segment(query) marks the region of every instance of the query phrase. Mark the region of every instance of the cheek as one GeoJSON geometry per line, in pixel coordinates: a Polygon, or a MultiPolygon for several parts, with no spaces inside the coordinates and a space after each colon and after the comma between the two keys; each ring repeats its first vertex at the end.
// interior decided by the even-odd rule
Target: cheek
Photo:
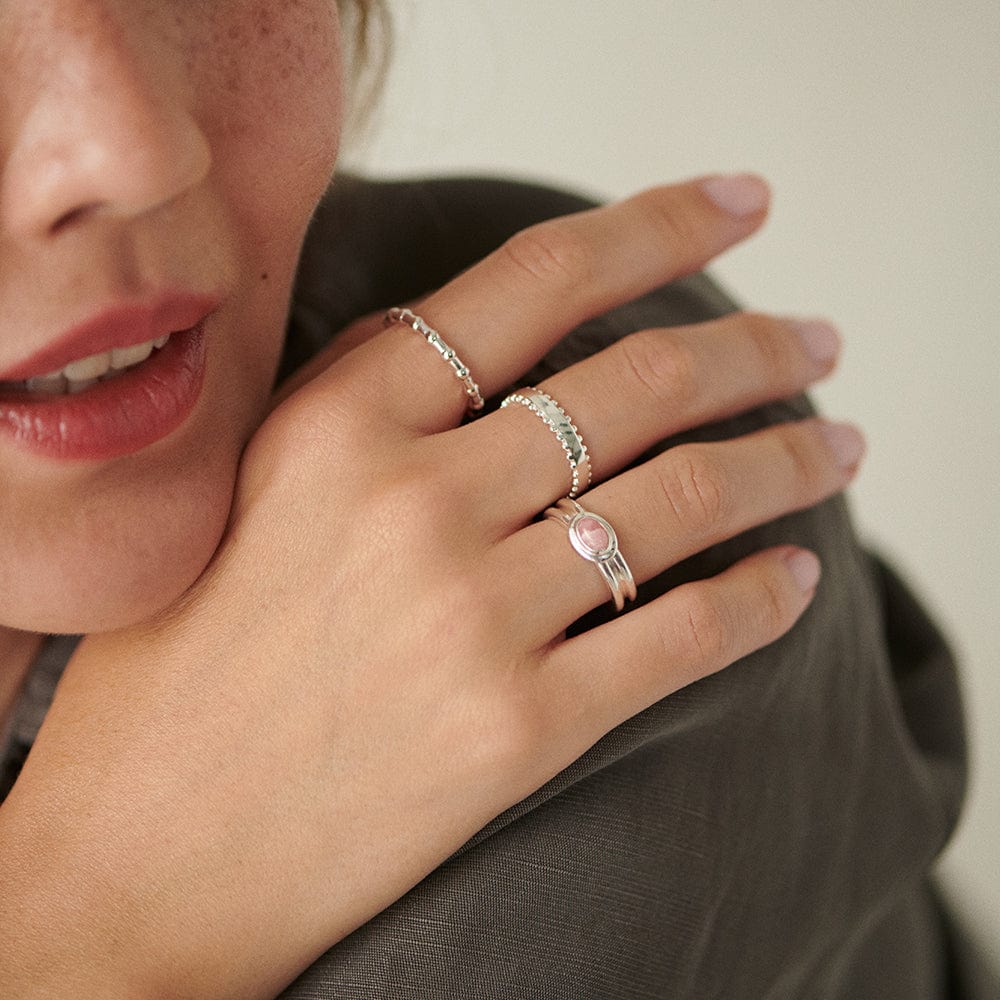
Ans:
{"type": "Polygon", "coordinates": [[[209,43],[192,57],[194,94],[201,95],[196,112],[214,151],[216,181],[224,187],[226,200],[239,214],[240,220],[255,227],[259,238],[268,242],[301,232],[332,174],[340,139],[342,104],[340,36],[336,4],[331,0],[271,0],[265,3],[243,3],[222,3],[222,11],[211,29],[209,43]]]}
{"type": "Polygon", "coordinates": [[[209,29],[201,34],[204,44],[190,55],[194,92],[200,96],[196,114],[213,150],[213,185],[229,216],[225,225],[235,242],[240,274],[234,305],[241,315],[234,317],[242,332],[236,355],[227,359],[231,371],[241,370],[243,387],[251,387],[258,418],[266,405],[282,343],[297,259],[308,222],[332,175],[339,146],[342,116],[341,50],[337,5],[333,0],[271,0],[265,3],[223,0],[209,29]]]}
{"type": "Polygon", "coordinates": [[[130,625],[151,615],[177,598],[202,571],[217,545],[227,519],[235,470],[231,447],[184,449],[164,463],[155,453],[120,462],[91,476],[34,477],[35,485],[26,485],[24,476],[14,497],[3,496],[5,557],[0,568],[0,622],[26,631],[63,633],[94,632],[130,625]]]}

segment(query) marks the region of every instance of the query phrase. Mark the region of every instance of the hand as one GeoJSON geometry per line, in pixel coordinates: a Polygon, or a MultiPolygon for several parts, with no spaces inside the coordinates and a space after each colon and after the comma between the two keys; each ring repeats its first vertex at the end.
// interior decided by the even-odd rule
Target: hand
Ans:
{"type": "MultiPolygon", "coordinates": [[[[524,407],[512,407],[460,426],[466,400],[451,371],[413,332],[397,324],[359,345],[285,399],[259,429],[244,456],[228,532],[211,565],[184,599],[145,627],[87,639],[71,666],[28,767],[3,812],[4,865],[15,864],[0,911],[5,927],[18,926],[19,955],[20,997],[44,996],[48,981],[77,996],[267,997],[318,954],[405,892],[494,816],[543,784],[614,726],[651,703],[767,643],[789,629],[811,599],[818,570],[813,556],[790,547],[757,553],[714,579],[686,585],[577,638],[564,639],[566,627],[610,596],[596,569],[570,549],[564,528],[535,516],[568,491],[568,466],[550,432],[524,407]]],[[[849,482],[861,454],[855,432],[810,419],[723,443],[681,445],[628,472],[619,471],[657,441],[693,425],[795,393],[830,370],[833,357],[816,357],[793,323],[738,314],[693,328],[641,331],[542,385],[572,414],[590,448],[595,483],[583,503],[612,522],[639,583],[714,542],[829,496],[849,482]]],[[[533,227],[419,306],[470,366],[486,395],[507,386],[577,323],[701,266],[761,224],[765,206],[733,215],[694,183],[650,191],[626,202],[533,227]]]]}

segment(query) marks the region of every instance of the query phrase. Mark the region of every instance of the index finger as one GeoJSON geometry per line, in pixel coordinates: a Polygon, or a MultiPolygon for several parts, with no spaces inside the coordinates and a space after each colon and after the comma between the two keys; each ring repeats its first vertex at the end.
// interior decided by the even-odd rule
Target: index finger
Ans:
{"type": "MultiPolygon", "coordinates": [[[[487,397],[520,377],[564,335],[585,320],[638,297],[670,281],[699,270],[722,251],[756,231],[766,215],[770,192],[765,182],[753,174],[710,177],[652,189],[620,202],[543,222],[517,233],[495,252],[428,297],[418,310],[457,353],[487,397]]],[[[452,370],[407,327],[396,325],[364,347],[364,365],[386,391],[366,397],[379,407],[381,420],[393,415],[403,426],[428,434],[458,424],[468,399],[452,370]]]]}

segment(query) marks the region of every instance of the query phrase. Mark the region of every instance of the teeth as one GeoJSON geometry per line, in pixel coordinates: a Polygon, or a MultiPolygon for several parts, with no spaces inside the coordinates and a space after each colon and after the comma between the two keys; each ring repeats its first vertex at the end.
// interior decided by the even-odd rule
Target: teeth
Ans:
{"type": "Polygon", "coordinates": [[[96,354],[70,363],[60,370],[30,379],[21,384],[30,392],[53,395],[81,392],[100,381],[106,381],[115,377],[121,372],[146,360],[154,350],[162,348],[169,340],[169,334],[147,342],[129,347],[96,354]]]}
{"type": "Polygon", "coordinates": [[[53,375],[41,376],[27,380],[26,385],[27,390],[32,392],[56,395],[65,393],[67,384],[65,377],[60,372],[53,375]]]}
{"type": "Polygon", "coordinates": [[[81,392],[95,384],[100,380],[95,378],[78,381],[68,381],[68,394],[76,394],[81,392]]]}
{"type": "Polygon", "coordinates": [[[115,349],[110,354],[110,367],[120,370],[144,361],[152,352],[155,345],[153,341],[123,349],[115,349]]]}
{"type": "Polygon", "coordinates": [[[106,372],[111,365],[111,352],[100,353],[68,364],[62,370],[62,374],[71,382],[82,382],[97,379],[106,372]]]}

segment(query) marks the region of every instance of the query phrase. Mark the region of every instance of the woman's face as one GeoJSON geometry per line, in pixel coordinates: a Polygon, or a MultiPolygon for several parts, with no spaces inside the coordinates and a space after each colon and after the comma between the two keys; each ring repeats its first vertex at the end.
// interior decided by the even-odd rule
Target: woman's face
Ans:
{"type": "Polygon", "coordinates": [[[183,592],[205,567],[225,527],[240,451],[266,410],[282,339],[297,256],[309,218],[333,171],[341,119],[339,30],[334,0],[1,0],[0,5],[0,449],[0,625],[33,631],[94,632],[146,618],[183,592]]]}

